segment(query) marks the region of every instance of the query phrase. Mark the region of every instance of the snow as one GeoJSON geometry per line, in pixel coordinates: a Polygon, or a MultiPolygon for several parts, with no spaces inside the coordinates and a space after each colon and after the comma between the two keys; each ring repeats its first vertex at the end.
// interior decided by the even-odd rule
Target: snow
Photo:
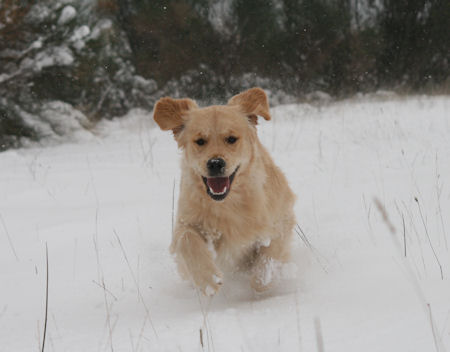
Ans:
{"type": "Polygon", "coordinates": [[[220,276],[213,275],[214,282],[218,284],[222,284],[222,278],[218,277],[220,276]]]}
{"type": "Polygon", "coordinates": [[[264,264],[256,274],[257,276],[257,282],[262,286],[267,286],[272,283],[276,280],[276,278],[280,276],[279,274],[282,264],[282,263],[275,260],[271,258],[265,258],[264,260],[264,264]]]}
{"type": "Polygon", "coordinates": [[[58,20],[58,25],[63,25],[67,23],[76,17],[77,13],[76,9],[72,6],[69,5],[64,7],[58,20]]]}
{"type": "Polygon", "coordinates": [[[266,238],[266,239],[260,242],[260,245],[264,247],[269,247],[270,243],[271,243],[271,239],[270,238],[266,238]]]}
{"type": "Polygon", "coordinates": [[[211,3],[209,10],[208,19],[214,29],[229,38],[232,34],[234,29],[232,25],[235,25],[232,14],[232,7],[233,3],[229,0],[224,0],[218,1],[216,0],[211,3]]]}
{"type": "Polygon", "coordinates": [[[75,30],[73,34],[70,39],[70,40],[73,44],[73,45],[78,51],[84,48],[85,44],[85,40],[82,39],[86,38],[90,33],[90,29],[87,25],[83,25],[75,30]]]}
{"type": "MultiPolygon", "coordinates": [[[[178,276],[175,263],[168,250],[172,229],[172,198],[178,196],[180,154],[171,135],[156,128],[149,113],[137,109],[123,119],[101,123],[90,138],[76,138],[70,143],[8,151],[0,154],[0,351],[37,351],[42,340],[45,305],[45,249],[47,244],[49,256],[49,308],[46,351],[318,351],[322,345],[324,351],[444,351],[450,346],[450,258],[448,247],[450,228],[450,98],[418,96],[381,101],[367,98],[318,106],[303,104],[282,105],[273,109],[273,120],[258,124],[259,136],[288,178],[298,198],[295,209],[299,226],[294,237],[292,266],[283,270],[279,285],[264,296],[252,293],[247,275],[225,276],[219,292],[212,298],[202,296],[178,276]]],[[[62,106],[53,106],[53,110],[64,114],[62,106]]]]}
{"type": "Polygon", "coordinates": [[[1,74],[0,75],[0,83],[1,83],[5,81],[8,79],[9,79],[10,75],[8,75],[3,73],[1,74]]]}
{"type": "Polygon", "coordinates": [[[314,102],[312,101],[317,101],[322,103],[324,104],[329,102],[333,99],[332,98],[329,94],[319,90],[315,90],[317,91],[314,91],[305,95],[305,98],[309,101],[314,102]]]}
{"type": "Polygon", "coordinates": [[[88,35],[89,35],[90,31],[90,29],[87,25],[83,25],[75,30],[71,38],[69,39],[72,41],[77,41],[82,39],[88,35]]]}
{"type": "Polygon", "coordinates": [[[113,24],[111,20],[109,19],[101,19],[95,26],[92,31],[89,39],[91,39],[95,40],[99,38],[102,33],[102,32],[110,30],[113,28],[113,24]]]}
{"type": "Polygon", "coordinates": [[[213,296],[215,294],[215,290],[208,285],[205,290],[206,297],[207,296],[213,296]]]}
{"type": "Polygon", "coordinates": [[[47,4],[40,2],[36,2],[38,3],[34,4],[26,16],[26,20],[30,23],[35,22],[41,22],[49,18],[52,14],[52,10],[47,4]]]}
{"type": "Polygon", "coordinates": [[[43,45],[42,40],[40,37],[38,40],[36,40],[30,45],[29,50],[38,49],[42,48],[43,45]]]}
{"type": "Polygon", "coordinates": [[[33,59],[26,58],[20,63],[21,69],[32,69],[38,72],[47,67],[54,66],[70,66],[74,61],[73,53],[67,46],[64,45],[56,47],[53,47],[38,53],[33,59]]]}
{"type": "MultiPolygon", "coordinates": [[[[70,104],[59,101],[50,101],[42,104],[39,111],[39,115],[31,114],[21,109],[17,109],[25,125],[33,129],[43,139],[43,143],[47,145],[54,145],[63,141],[73,141],[90,140],[95,137],[89,130],[92,124],[85,115],[71,106],[70,104]]],[[[25,145],[31,145],[35,143],[23,138],[22,143],[25,145]]]]}
{"type": "Polygon", "coordinates": [[[40,120],[49,124],[56,135],[62,136],[66,139],[80,140],[84,136],[89,136],[92,134],[86,129],[91,124],[86,116],[78,110],[74,109],[70,104],[59,101],[49,101],[51,102],[44,103],[41,109],[40,120]]]}

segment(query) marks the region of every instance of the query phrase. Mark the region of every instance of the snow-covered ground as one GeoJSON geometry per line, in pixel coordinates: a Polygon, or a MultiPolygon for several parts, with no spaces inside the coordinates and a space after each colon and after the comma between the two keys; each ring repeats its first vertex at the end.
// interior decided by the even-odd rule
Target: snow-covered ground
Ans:
{"type": "Polygon", "coordinates": [[[284,105],[273,109],[273,121],[259,123],[259,135],[286,174],[298,198],[296,209],[300,235],[295,235],[293,259],[297,266],[296,277],[282,281],[275,291],[255,297],[245,276],[227,277],[221,291],[212,299],[202,297],[178,276],[168,248],[171,239],[173,198],[177,199],[180,155],[170,134],[156,129],[149,115],[138,111],[125,119],[101,124],[94,136],[81,136],[77,143],[10,151],[0,154],[0,352],[38,351],[42,341],[45,310],[46,249],[48,245],[49,275],[49,303],[46,351],[356,351],[445,351],[450,342],[450,97],[412,97],[383,101],[345,101],[318,108],[307,105],[284,105]]]}

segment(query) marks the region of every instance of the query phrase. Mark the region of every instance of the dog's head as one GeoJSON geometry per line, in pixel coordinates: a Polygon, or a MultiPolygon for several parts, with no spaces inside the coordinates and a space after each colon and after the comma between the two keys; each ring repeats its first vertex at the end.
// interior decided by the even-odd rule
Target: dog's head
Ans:
{"type": "Polygon", "coordinates": [[[271,119],[267,97],[263,90],[259,88],[252,88],[231,98],[227,105],[214,106],[199,108],[195,102],[190,99],[174,99],[166,97],[159,100],[155,106],[154,113],[154,119],[162,130],[172,130],[179,147],[183,149],[184,153],[185,163],[205,186],[207,194],[216,201],[224,200],[231,190],[233,181],[241,172],[247,168],[253,157],[256,139],[256,132],[257,116],[261,116],[267,120],[271,119]]]}

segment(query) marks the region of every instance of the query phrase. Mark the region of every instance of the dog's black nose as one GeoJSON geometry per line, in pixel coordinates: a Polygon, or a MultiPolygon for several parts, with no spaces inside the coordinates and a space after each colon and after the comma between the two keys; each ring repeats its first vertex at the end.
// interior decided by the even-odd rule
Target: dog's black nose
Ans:
{"type": "Polygon", "coordinates": [[[207,167],[209,175],[210,176],[219,176],[224,174],[225,170],[226,162],[221,158],[213,158],[207,161],[207,167]]]}

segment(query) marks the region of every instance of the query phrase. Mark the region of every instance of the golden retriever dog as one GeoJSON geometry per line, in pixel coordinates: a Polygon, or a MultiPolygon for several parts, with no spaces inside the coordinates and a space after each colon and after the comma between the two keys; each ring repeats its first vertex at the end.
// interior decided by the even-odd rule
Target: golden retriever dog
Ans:
{"type": "Polygon", "coordinates": [[[200,108],[192,99],[174,99],[167,97],[160,99],[155,106],[154,119],[163,131],[172,130],[178,146],[183,152],[181,164],[182,174],[176,224],[170,249],[175,256],[181,276],[189,280],[207,296],[214,295],[223,283],[223,272],[248,271],[251,276],[251,285],[255,291],[261,292],[273,286],[276,271],[289,259],[292,234],[295,223],[293,208],[295,198],[282,171],[276,166],[268,152],[258,139],[256,127],[258,115],[270,121],[268,98],[261,88],[252,88],[231,98],[226,105],[219,105],[200,108]]]}

